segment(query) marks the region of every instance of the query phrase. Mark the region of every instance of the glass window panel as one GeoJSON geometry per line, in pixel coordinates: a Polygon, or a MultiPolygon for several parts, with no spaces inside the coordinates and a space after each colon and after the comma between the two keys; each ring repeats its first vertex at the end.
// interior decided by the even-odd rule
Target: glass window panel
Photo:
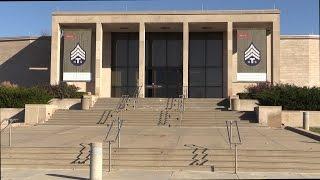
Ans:
{"type": "Polygon", "coordinates": [[[182,71],[181,69],[173,68],[175,69],[169,68],[171,69],[168,69],[166,73],[167,77],[167,84],[172,85],[180,85],[182,82],[182,71]]]}
{"type": "Polygon", "coordinates": [[[137,86],[138,78],[138,68],[128,68],[128,86],[137,86]]]}
{"type": "Polygon", "coordinates": [[[166,40],[153,40],[152,43],[152,66],[155,67],[162,67],[166,66],[166,40]]]}
{"type": "Polygon", "coordinates": [[[167,63],[169,67],[178,67],[182,65],[182,40],[168,40],[167,43],[167,63]]]}
{"type": "Polygon", "coordinates": [[[206,65],[209,66],[222,67],[222,61],[223,57],[222,50],[222,40],[207,40],[206,52],[207,62],[206,60],[206,65]]]}
{"type": "Polygon", "coordinates": [[[136,40],[137,36],[136,38],[135,34],[132,34],[132,36],[128,42],[129,43],[128,46],[128,65],[131,67],[138,67],[139,65],[139,42],[137,38],[136,40]]]}
{"type": "Polygon", "coordinates": [[[206,86],[222,86],[222,68],[207,68],[206,71],[206,86]]]}
{"type": "Polygon", "coordinates": [[[222,96],[222,87],[206,87],[206,97],[209,98],[221,98],[222,96]]]}
{"type": "Polygon", "coordinates": [[[191,39],[189,43],[189,66],[192,67],[201,67],[205,65],[205,41],[200,39],[191,39]]]}
{"type": "Polygon", "coordinates": [[[112,87],[112,95],[111,93],[112,97],[121,97],[121,87],[112,87]]]}
{"type": "Polygon", "coordinates": [[[192,86],[205,86],[205,69],[203,68],[190,68],[189,71],[189,85],[192,86]]]}
{"type": "Polygon", "coordinates": [[[205,88],[203,87],[189,87],[189,93],[188,91],[189,97],[194,98],[200,98],[205,97],[205,88]]]}
{"type": "Polygon", "coordinates": [[[119,39],[121,40],[116,40],[114,49],[115,51],[114,63],[113,66],[127,66],[127,40],[123,40],[119,39]]]}
{"type": "Polygon", "coordinates": [[[132,86],[128,87],[127,88],[127,92],[129,96],[133,96],[135,92],[136,87],[130,87],[132,86]]]}
{"type": "Polygon", "coordinates": [[[160,70],[153,70],[153,83],[155,83],[157,85],[165,85],[166,83],[166,72],[167,74],[166,70],[162,69],[158,69],[160,70]]]}
{"type": "Polygon", "coordinates": [[[160,87],[153,89],[154,93],[155,96],[152,97],[167,97],[167,86],[163,84],[164,85],[160,85],[163,87],[160,87]]]}
{"type": "Polygon", "coordinates": [[[111,74],[112,80],[112,86],[126,86],[127,84],[127,69],[125,68],[114,68],[112,71],[112,76],[111,74]]]}
{"type": "Polygon", "coordinates": [[[181,93],[182,95],[182,88],[181,86],[173,85],[169,85],[168,88],[168,93],[167,97],[178,97],[181,93]]]}

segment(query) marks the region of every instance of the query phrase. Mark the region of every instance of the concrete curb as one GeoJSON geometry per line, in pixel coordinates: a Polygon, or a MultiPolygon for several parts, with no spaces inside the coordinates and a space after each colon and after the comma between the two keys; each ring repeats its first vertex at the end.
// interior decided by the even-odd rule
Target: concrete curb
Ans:
{"type": "Polygon", "coordinates": [[[320,141],[320,134],[309,131],[299,128],[288,126],[286,126],[285,129],[300,134],[304,136],[306,136],[315,140],[320,141]]]}

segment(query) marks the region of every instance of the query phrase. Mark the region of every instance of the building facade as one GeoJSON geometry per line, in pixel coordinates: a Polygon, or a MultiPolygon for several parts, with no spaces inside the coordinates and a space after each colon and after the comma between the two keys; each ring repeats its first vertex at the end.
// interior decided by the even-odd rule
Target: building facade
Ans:
{"type": "Polygon", "coordinates": [[[75,84],[86,91],[90,91],[101,97],[118,97],[124,94],[131,94],[138,86],[140,90],[140,97],[177,97],[182,94],[188,97],[207,98],[219,98],[231,96],[242,90],[246,85],[260,81],[279,82],[280,64],[280,15],[278,10],[253,10],[249,11],[213,11],[199,12],[195,11],[185,12],[141,12],[109,13],[101,12],[87,13],[65,12],[54,13],[52,17],[51,69],[50,80],[51,84],[57,84],[62,81],[75,84]]]}
{"type": "Polygon", "coordinates": [[[57,84],[64,81],[77,86],[83,91],[87,91],[102,97],[118,97],[122,94],[132,94],[136,89],[140,89],[140,97],[177,97],[182,94],[192,97],[228,97],[245,90],[247,86],[259,82],[288,83],[300,86],[320,86],[319,35],[280,35],[279,18],[279,10],[248,11],[164,12],[86,13],[64,12],[54,13],[52,17],[52,37],[28,37],[0,38],[0,82],[9,81],[20,86],[32,86],[45,83],[57,84]]]}

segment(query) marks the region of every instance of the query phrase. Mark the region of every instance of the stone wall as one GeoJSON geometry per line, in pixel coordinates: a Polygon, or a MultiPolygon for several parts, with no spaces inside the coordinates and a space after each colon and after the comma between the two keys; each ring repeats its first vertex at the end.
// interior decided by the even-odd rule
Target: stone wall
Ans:
{"type": "Polygon", "coordinates": [[[295,84],[301,86],[319,86],[320,84],[319,79],[320,81],[320,76],[319,72],[320,68],[319,63],[319,36],[281,36],[280,47],[281,48],[280,55],[280,82],[285,83],[295,84]]]}

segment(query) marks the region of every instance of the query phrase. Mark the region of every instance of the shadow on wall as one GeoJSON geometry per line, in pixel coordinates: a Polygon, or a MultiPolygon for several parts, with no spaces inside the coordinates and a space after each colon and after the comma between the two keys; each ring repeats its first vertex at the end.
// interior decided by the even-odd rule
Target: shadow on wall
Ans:
{"type": "MultiPolygon", "coordinates": [[[[46,37],[42,36],[44,37],[40,37],[32,42],[8,59],[2,64],[0,64],[0,83],[4,81],[9,81],[18,85],[19,86],[23,86],[28,87],[40,84],[46,83],[50,83],[50,69],[51,47],[51,37],[46,37]],[[47,70],[39,69],[40,68],[47,68],[47,70]],[[31,68],[39,68],[37,69],[29,69],[31,68]]],[[[12,41],[12,43],[7,42],[8,47],[2,48],[8,51],[12,51],[15,47],[20,45],[17,43],[24,43],[19,41],[12,41]]]]}

